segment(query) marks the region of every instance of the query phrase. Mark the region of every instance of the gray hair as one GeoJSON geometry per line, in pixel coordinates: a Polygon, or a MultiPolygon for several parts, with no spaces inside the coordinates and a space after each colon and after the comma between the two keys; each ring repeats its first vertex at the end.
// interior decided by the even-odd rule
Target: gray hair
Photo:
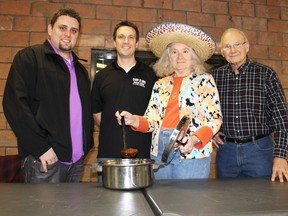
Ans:
{"type": "MultiPolygon", "coordinates": [[[[157,76],[159,77],[163,77],[171,75],[174,73],[174,69],[171,62],[170,55],[170,49],[173,44],[174,43],[169,43],[171,44],[168,44],[158,61],[154,64],[153,69],[154,69],[157,76]]],[[[204,65],[200,60],[199,58],[193,49],[193,48],[189,47],[192,49],[192,60],[191,58],[192,63],[191,72],[194,71],[198,74],[202,74],[207,72],[207,70],[204,65]]]]}

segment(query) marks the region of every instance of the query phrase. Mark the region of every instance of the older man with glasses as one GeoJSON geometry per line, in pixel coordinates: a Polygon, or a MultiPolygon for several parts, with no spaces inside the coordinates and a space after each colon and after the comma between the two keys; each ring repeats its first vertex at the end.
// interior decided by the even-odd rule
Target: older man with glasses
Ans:
{"type": "Polygon", "coordinates": [[[223,118],[223,123],[219,132],[214,136],[213,141],[218,148],[216,157],[217,171],[218,178],[264,177],[271,176],[272,182],[278,178],[281,183],[288,179],[287,151],[288,147],[288,111],[285,96],[282,87],[275,71],[271,68],[265,65],[253,62],[247,56],[250,45],[248,40],[244,33],[238,29],[230,28],[223,33],[220,43],[222,56],[228,61],[228,64],[212,71],[212,74],[216,82],[219,92],[223,118]]]}

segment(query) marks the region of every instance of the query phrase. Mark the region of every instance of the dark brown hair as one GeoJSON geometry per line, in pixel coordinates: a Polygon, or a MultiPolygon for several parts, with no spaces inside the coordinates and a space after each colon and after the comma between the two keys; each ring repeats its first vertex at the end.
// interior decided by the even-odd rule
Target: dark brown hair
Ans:
{"type": "Polygon", "coordinates": [[[139,40],[139,32],[138,28],[134,23],[127,21],[122,21],[116,25],[114,29],[113,35],[113,39],[115,42],[116,38],[116,34],[118,29],[123,26],[127,26],[133,28],[135,30],[136,34],[136,42],[140,41],[139,40]]]}
{"type": "Polygon", "coordinates": [[[68,8],[65,8],[61,9],[54,14],[50,22],[51,26],[53,27],[55,23],[59,17],[64,15],[69,16],[76,19],[78,21],[79,25],[79,31],[81,28],[81,18],[78,12],[77,13],[74,9],[68,8]]]}

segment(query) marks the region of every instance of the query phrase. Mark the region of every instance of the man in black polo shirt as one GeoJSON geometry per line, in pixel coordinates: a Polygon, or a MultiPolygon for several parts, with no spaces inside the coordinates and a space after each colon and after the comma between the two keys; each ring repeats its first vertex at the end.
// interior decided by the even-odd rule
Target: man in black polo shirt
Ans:
{"type": "MultiPolygon", "coordinates": [[[[153,85],[157,78],[152,68],[151,68],[135,58],[135,51],[139,42],[139,32],[137,26],[132,23],[127,21],[123,21],[116,25],[113,35],[114,45],[117,52],[117,59],[110,65],[98,72],[94,78],[92,90],[92,106],[95,123],[100,127],[98,153],[98,161],[109,158],[121,158],[121,150],[123,149],[122,130],[116,121],[115,114],[118,109],[126,110],[139,115],[143,115],[145,111],[149,101],[153,85]]],[[[150,158],[151,134],[132,131],[130,127],[126,127],[126,134],[128,148],[133,148],[138,150],[137,158],[150,158]]]]}
{"type": "Polygon", "coordinates": [[[221,130],[214,138],[214,143],[218,148],[216,159],[217,171],[218,177],[258,177],[271,176],[272,182],[277,178],[282,182],[288,179],[287,150],[288,148],[288,112],[286,100],[279,80],[275,71],[271,68],[265,65],[253,62],[247,57],[250,45],[248,40],[244,33],[237,29],[232,28],[225,31],[222,36],[220,44],[222,54],[228,62],[228,64],[211,72],[218,88],[223,116],[223,122],[221,130]],[[275,134],[272,140],[271,133],[275,134]],[[219,135],[225,136],[222,140],[219,135]]]}

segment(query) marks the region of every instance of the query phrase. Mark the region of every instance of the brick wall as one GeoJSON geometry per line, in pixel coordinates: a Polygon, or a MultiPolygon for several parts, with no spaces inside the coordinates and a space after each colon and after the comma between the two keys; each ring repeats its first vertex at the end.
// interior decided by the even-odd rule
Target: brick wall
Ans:
{"type": "MultiPolygon", "coordinates": [[[[278,0],[185,0],[98,0],[42,0],[36,1],[28,0],[10,1],[1,0],[0,5],[0,100],[1,104],[6,79],[13,57],[18,50],[30,45],[41,43],[47,38],[46,28],[52,14],[60,8],[65,7],[71,7],[77,10],[82,15],[83,21],[82,33],[75,51],[81,57],[89,60],[85,66],[89,71],[90,63],[90,47],[101,48],[113,48],[112,35],[113,27],[121,20],[130,20],[138,25],[141,35],[139,50],[149,50],[144,38],[147,31],[156,24],[166,21],[172,21],[185,23],[199,27],[208,32],[219,42],[221,34],[226,28],[234,27],[243,29],[248,36],[251,46],[249,56],[256,61],[267,64],[276,70],[281,80],[286,96],[288,96],[288,16],[288,1],[278,0]]],[[[9,127],[3,114],[2,106],[0,106],[0,155],[17,154],[17,145],[15,136],[9,127]]],[[[93,181],[97,178],[90,173],[89,165],[96,160],[97,148],[94,148],[87,159],[82,181],[93,181]]],[[[212,167],[211,178],[215,177],[215,165],[212,161],[212,167]]],[[[97,147],[97,129],[94,136],[97,147]]]]}

